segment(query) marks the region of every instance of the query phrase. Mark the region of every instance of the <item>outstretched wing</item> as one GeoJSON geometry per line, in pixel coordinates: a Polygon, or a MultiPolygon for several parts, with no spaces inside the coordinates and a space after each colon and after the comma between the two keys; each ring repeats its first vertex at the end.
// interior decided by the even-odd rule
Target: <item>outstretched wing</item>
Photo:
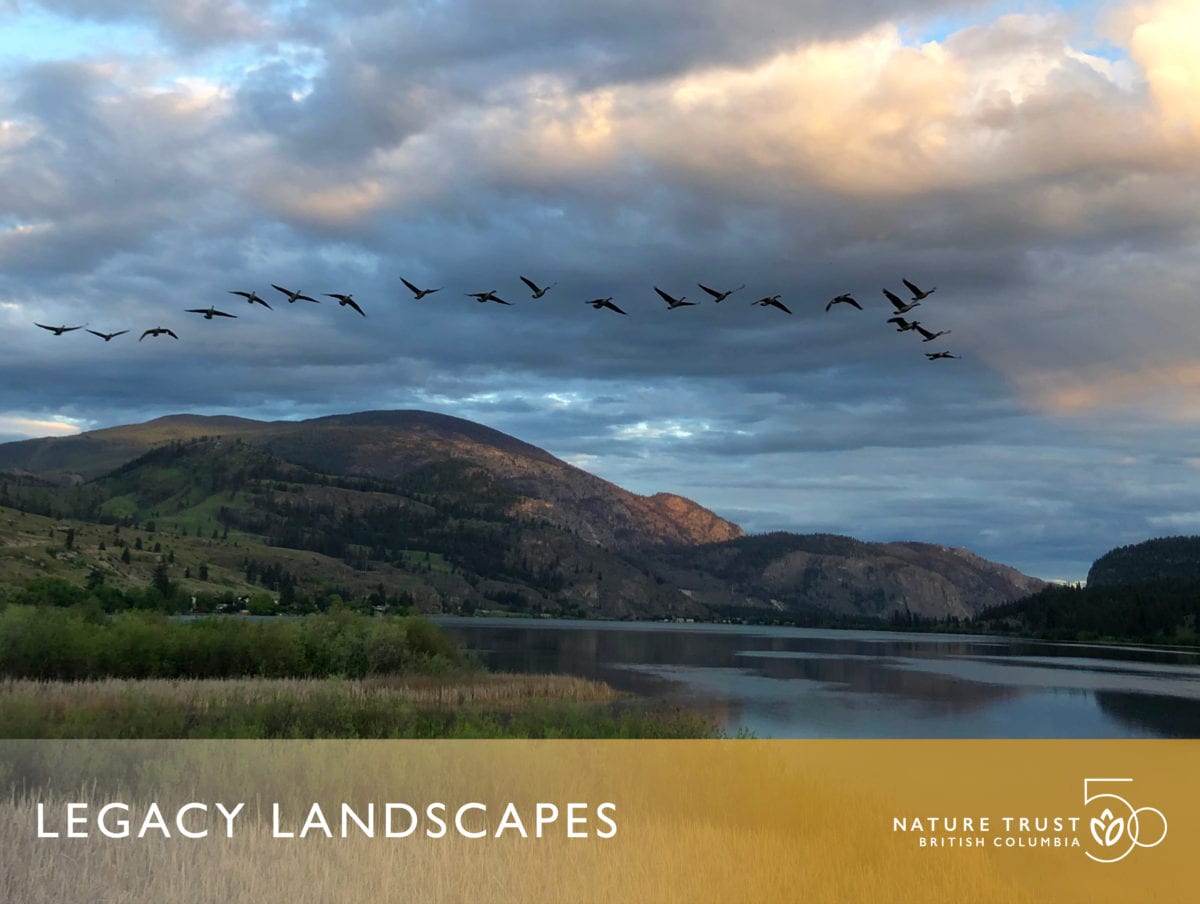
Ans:
{"type": "Polygon", "coordinates": [[[520,280],[535,293],[539,293],[542,291],[540,287],[532,281],[523,276],[519,276],[520,280]]]}
{"type": "Polygon", "coordinates": [[[422,291],[406,279],[404,277],[400,277],[405,286],[412,292],[416,295],[420,295],[422,291]]]}
{"type": "Polygon", "coordinates": [[[902,309],[906,306],[903,300],[887,289],[882,289],[883,293],[888,300],[898,309],[902,309]]]}
{"type": "Polygon", "coordinates": [[[654,287],[657,294],[665,301],[669,304],[673,305],[677,303],[677,299],[675,299],[657,287],[654,287]]]}
{"type": "Polygon", "coordinates": [[[901,280],[907,288],[908,288],[915,298],[923,294],[921,290],[913,283],[905,278],[901,280]]]}
{"type": "Polygon", "coordinates": [[[365,314],[356,302],[351,298],[347,297],[345,304],[351,307],[361,315],[365,317],[365,314]]]}
{"type": "Polygon", "coordinates": [[[708,287],[702,284],[697,283],[697,286],[707,293],[711,296],[719,300],[722,297],[723,293],[708,287]]]}
{"type": "Polygon", "coordinates": [[[628,315],[618,306],[610,301],[605,301],[603,306],[608,308],[618,313],[624,315],[628,315]]]}

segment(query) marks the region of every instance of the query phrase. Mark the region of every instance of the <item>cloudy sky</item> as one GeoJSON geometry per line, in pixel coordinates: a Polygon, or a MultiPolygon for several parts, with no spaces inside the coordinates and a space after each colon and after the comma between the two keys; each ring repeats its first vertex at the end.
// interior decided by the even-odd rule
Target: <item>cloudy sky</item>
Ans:
{"type": "Polygon", "coordinates": [[[1077,579],[1109,547],[1200,528],[1200,1],[748,0],[0,0],[0,440],[68,433],[182,412],[288,419],[375,408],[423,408],[471,418],[516,435],[637,492],[680,491],[754,531],[788,529],[960,545],[1045,578],[1077,579]],[[908,316],[952,334],[932,343],[892,331],[883,286],[903,293],[902,277],[938,290],[908,316]],[[722,303],[668,311],[652,287],[700,299],[697,283],[742,290],[722,303]],[[270,283],[310,293],[352,292],[368,317],[333,303],[289,305],[270,283]],[[56,338],[33,323],[134,331],[107,343],[80,330],[56,338]],[[215,304],[240,318],[208,322],[182,309],[215,304]],[[492,288],[515,305],[477,304],[463,294],[492,288]],[[517,279],[522,274],[555,287],[535,302],[517,279]],[[227,293],[252,288],[274,304],[270,312],[227,293]],[[443,291],[414,302],[399,276],[443,291]],[[157,324],[176,329],[180,341],[136,337],[157,324]],[[793,316],[750,302],[779,293],[793,316]],[[583,305],[611,295],[627,317],[583,305]],[[824,303],[852,291],[866,311],[824,303]],[[952,350],[961,360],[926,361],[928,350],[952,350]]]}

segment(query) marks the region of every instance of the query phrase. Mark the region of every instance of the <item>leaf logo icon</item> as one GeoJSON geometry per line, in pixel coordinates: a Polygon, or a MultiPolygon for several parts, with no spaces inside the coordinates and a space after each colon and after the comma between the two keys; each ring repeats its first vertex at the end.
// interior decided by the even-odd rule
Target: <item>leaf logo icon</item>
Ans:
{"type": "Polygon", "coordinates": [[[1099,817],[1092,818],[1090,822],[1090,829],[1093,837],[1102,847],[1112,847],[1118,842],[1124,833],[1125,823],[1124,818],[1115,817],[1110,809],[1105,809],[1099,817]]]}

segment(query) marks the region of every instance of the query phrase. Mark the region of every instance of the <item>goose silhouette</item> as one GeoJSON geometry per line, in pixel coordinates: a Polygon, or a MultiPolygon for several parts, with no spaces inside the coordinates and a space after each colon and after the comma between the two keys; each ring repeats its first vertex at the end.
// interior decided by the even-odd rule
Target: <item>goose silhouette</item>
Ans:
{"type": "Polygon", "coordinates": [[[171,330],[167,328],[157,327],[146,330],[139,338],[139,342],[148,336],[155,337],[162,335],[170,335],[173,339],[178,339],[178,336],[171,330]]]}
{"type": "Polygon", "coordinates": [[[783,311],[788,314],[792,314],[789,308],[780,301],[780,295],[775,295],[762,298],[752,304],[765,307],[774,307],[783,311]]]}
{"type": "Polygon", "coordinates": [[[399,277],[405,285],[413,294],[415,300],[420,300],[430,294],[440,291],[440,288],[425,289],[421,289],[416,286],[403,277],[399,277]]]}
{"type": "Polygon", "coordinates": [[[472,297],[482,304],[490,301],[505,305],[512,305],[512,303],[499,298],[495,293],[496,290],[491,290],[487,292],[475,293],[467,293],[467,297],[472,297]]]}
{"type": "Polygon", "coordinates": [[[672,310],[682,306],[693,306],[698,303],[692,302],[686,300],[686,296],[682,296],[678,298],[672,296],[655,286],[655,292],[668,304],[668,309],[672,310]]]}
{"type": "Polygon", "coordinates": [[[248,292],[237,290],[230,290],[229,294],[234,294],[242,297],[246,299],[249,304],[259,304],[271,310],[270,305],[253,291],[248,292]]]}
{"type": "Polygon", "coordinates": [[[286,296],[289,303],[293,303],[300,300],[316,303],[320,303],[318,299],[312,297],[297,291],[290,290],[276,284],[272,284],[272,287],[286,296]]]}
{"type": "Polygon", "coordinates": [[[924,299],[936,291],[936,286],[927,291],[924,291],[907,279],[902,279],[902,281],[912,294],[912,301],[919,301],[924,299]]]}
{"type": "Polygon", "coordinates": [[[720,303],[731,295],[745,288],[744,284],[734,289],[726,291],[718,291],[702,284],[697,283],[697,286],[712,297],[716,303],[720,303]]]}
{"type": "Polygon", "coordinates": [[[886,289],[882,289],[883,293],[892,304],[897,314],[902,314],[906,313],[919,305],[919,301],[912,301],[910,304],[905,302],[893,293],[886,289]]]}
{"type": "Polygon", "coordinates": [[[520,280],[531,290],[533,299],[540,299],[557,283],[553,283],[542,288],[531,280],[523,276],[519,276],[520,280]]]}
{"type": "Polygon", "coordinates": [[[360,306],[354,300],[350,294],[325,293],[327,297],[331,297],[337,299],[340,306],[346,306],[350,307],[361,315],[366,317],[360,306]]]}
{"type": "Polygon", "coordinates": [[[826,304],[825,309],[827,313],[836,304],[847,304],[859,310],[863,310],[860,304],[848,293],[844,293],[835,297],[826,304]]]}
{"type": "Polygon", "coordinates": [[[234,318],[236,319],[237,315],[230,314],[216,309],[214,305],[207,309],[186,309],[185,312],[202,314],[206,320],[211,320],[215,317],[234,318]]]}
{"type": "Polygon", "coordinates": [[[35,322],[35,325],[41,328],[52,332],[54,335],[59,336],[66,332],[77,330],[83,328],[83,326],[70,326],[70,327],[63,325],[56,327],[35,322]]]}
{"type": "Polygon", "coordinates": [[[606,308],[622,315],[628,315],[620,307],[613,303],[611,296],[606,298],[599,298],[585,302],[587,304],[598,310],[606,308]]]}

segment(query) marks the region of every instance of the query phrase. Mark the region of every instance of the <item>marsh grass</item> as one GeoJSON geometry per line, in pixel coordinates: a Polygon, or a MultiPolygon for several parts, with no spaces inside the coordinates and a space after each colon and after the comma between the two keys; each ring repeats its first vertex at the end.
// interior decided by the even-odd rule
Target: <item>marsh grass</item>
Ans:
{"type": "Polygon", "coordinates": [[[135,739],[196,738],[545,738],[712,737],[716,728],[710,721],[687,711],[624,699],[605,684],[571,676],[480,673],[445,676],[386,676],[362,679],[145,679],[106,679],[79,682],[12,680],[0,681],[0,738],[116,738],[135,739]]]}

